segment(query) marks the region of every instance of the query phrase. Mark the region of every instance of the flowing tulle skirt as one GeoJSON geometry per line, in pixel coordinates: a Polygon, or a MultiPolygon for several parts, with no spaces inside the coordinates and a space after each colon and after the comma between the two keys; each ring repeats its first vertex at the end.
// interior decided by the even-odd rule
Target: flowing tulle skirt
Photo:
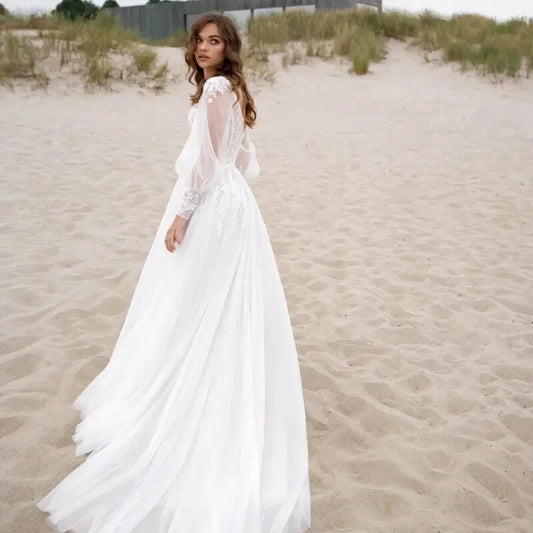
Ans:
{"type": "Polygon", "coordinates": [[[73,406],[81,411],[81,420],[75,431],[76,455],[88,454],[87,459],[37,504],[40,509],[49,513],[48,523],[57,530],[84,533],[300,533],[310,528],[310,502],[305,414],[297,354],[284,293],[265,225],[251,190],[236,167],[227,167],[215,186],[204,198],[192,217],[182,244],[171,255],[164,246],[164,236],[173,219],[178,184],[174,187],[137,285],[109,364],[78,397],[73,406]]]}

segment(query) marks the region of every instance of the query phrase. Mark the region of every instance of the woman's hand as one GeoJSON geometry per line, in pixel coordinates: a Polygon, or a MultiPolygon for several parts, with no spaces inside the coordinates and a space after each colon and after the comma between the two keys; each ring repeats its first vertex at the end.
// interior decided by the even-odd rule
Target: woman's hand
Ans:
{"type": "Polygon", "coordinates": [[[175,249],[175,241],[177,241],[180,245],[189,222],[189,220],[181,217],[180,216],[176,216],[174,221],[168,230],[165,239],[165,245],[168,251],[172,253],[175,249]]]}

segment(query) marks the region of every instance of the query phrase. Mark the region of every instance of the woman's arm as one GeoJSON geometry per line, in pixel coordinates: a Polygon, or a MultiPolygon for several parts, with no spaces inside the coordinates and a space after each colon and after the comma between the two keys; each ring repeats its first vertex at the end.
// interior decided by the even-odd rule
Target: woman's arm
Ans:
{"type": "Polygon", "coordinates": [[[203,91],[193,120],[188,138],[175,164],[175,169],[178,175],[178,188],[176,216],[165,237],[165,245],[168,251],[173,252],[175,248],[175,242],[181,243],[190,219],[202,196],[210,187],[223,159],[223,137],[234,100],[231,83],[224,76],[215,76],[208,79],[204,84],[203,91]]]}
{"type": "Polygon", "coordinates": [[[234,95],[229,80],[223,76],[214,76],[206,80],[187,141],[175,164],[175,169],[179,177],[178,185],[179,189],[176,215],[188,220],[196,208],[201,197],[210,187],[223,159],[223,137],[234,100],[234,95]]]}

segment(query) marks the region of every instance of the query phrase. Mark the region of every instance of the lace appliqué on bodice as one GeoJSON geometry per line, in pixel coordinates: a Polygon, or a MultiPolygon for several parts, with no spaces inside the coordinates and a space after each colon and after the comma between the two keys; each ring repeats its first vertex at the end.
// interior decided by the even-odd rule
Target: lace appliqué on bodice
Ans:
{"type": "MultiPolygon", "coordinates": [[[[235,96],[235,102],[232,106],[232,112],[229,117],[226,127],[224,135],[223,147],[221,151],[223,155],[222,162],[226,166],[234,163],[241,145],[244,132],[244,119],[241,108],[236,95],[235,96]]],[[[212,103],[215,96],[228,90],[229,82],[224,76],[216,76],[208,79],[211,80],[207,89],[204,84],[204,90],[208,91],[206,94],[206,100],[208,104],[212,103]]],[[[194,104],[189,110],[188,115],[188,122],[190,128],[192,126],[198,106],[198,104],[194,104]]]]}
{"type": "Polygon", "coordinates": [[[225,164],[234,164],[241,145],[244,132],[244,120],[238,100],[234,106],[235,108],[229,119],[226,130],[226,136],[225,141],[226,151],[225,164]]]}
{"type": "Polygon", "coordinates": [[[246,203],[245,190],[242,186],[238,186],[229,179],[221,179],[216,188],[216,208],[215,206],[216,216],[217,233],[220,238],[225,234],[228,226],[229,213],[232,213],[240,226],[244,226],[246,203]]]}

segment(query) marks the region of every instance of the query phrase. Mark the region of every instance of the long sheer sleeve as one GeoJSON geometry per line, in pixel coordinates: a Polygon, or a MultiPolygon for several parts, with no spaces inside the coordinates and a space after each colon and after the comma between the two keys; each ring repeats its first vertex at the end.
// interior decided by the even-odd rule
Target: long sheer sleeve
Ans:
{"type": "Polygon", "coordinates": [[[228,79],[223,76],[212,76],[205,81],[202,94],[193,119],[189,136],[175,164],[175,170],[178,175],[178,194],[176,214],[184,218],[189,219],[199,203],[202,194],[208,191],[224,159],[223,149],[224,134],[235,98],[231,85],[228,79]]]}
{"type": "Polygon", "coordinates": [[[249,128],[246,128],[243,138],[243,142],[236,159],[236,166],[247,181],[255,180],[260,175],[260,169],[257,158],[255,147],[249,136],[249,128]]]}

